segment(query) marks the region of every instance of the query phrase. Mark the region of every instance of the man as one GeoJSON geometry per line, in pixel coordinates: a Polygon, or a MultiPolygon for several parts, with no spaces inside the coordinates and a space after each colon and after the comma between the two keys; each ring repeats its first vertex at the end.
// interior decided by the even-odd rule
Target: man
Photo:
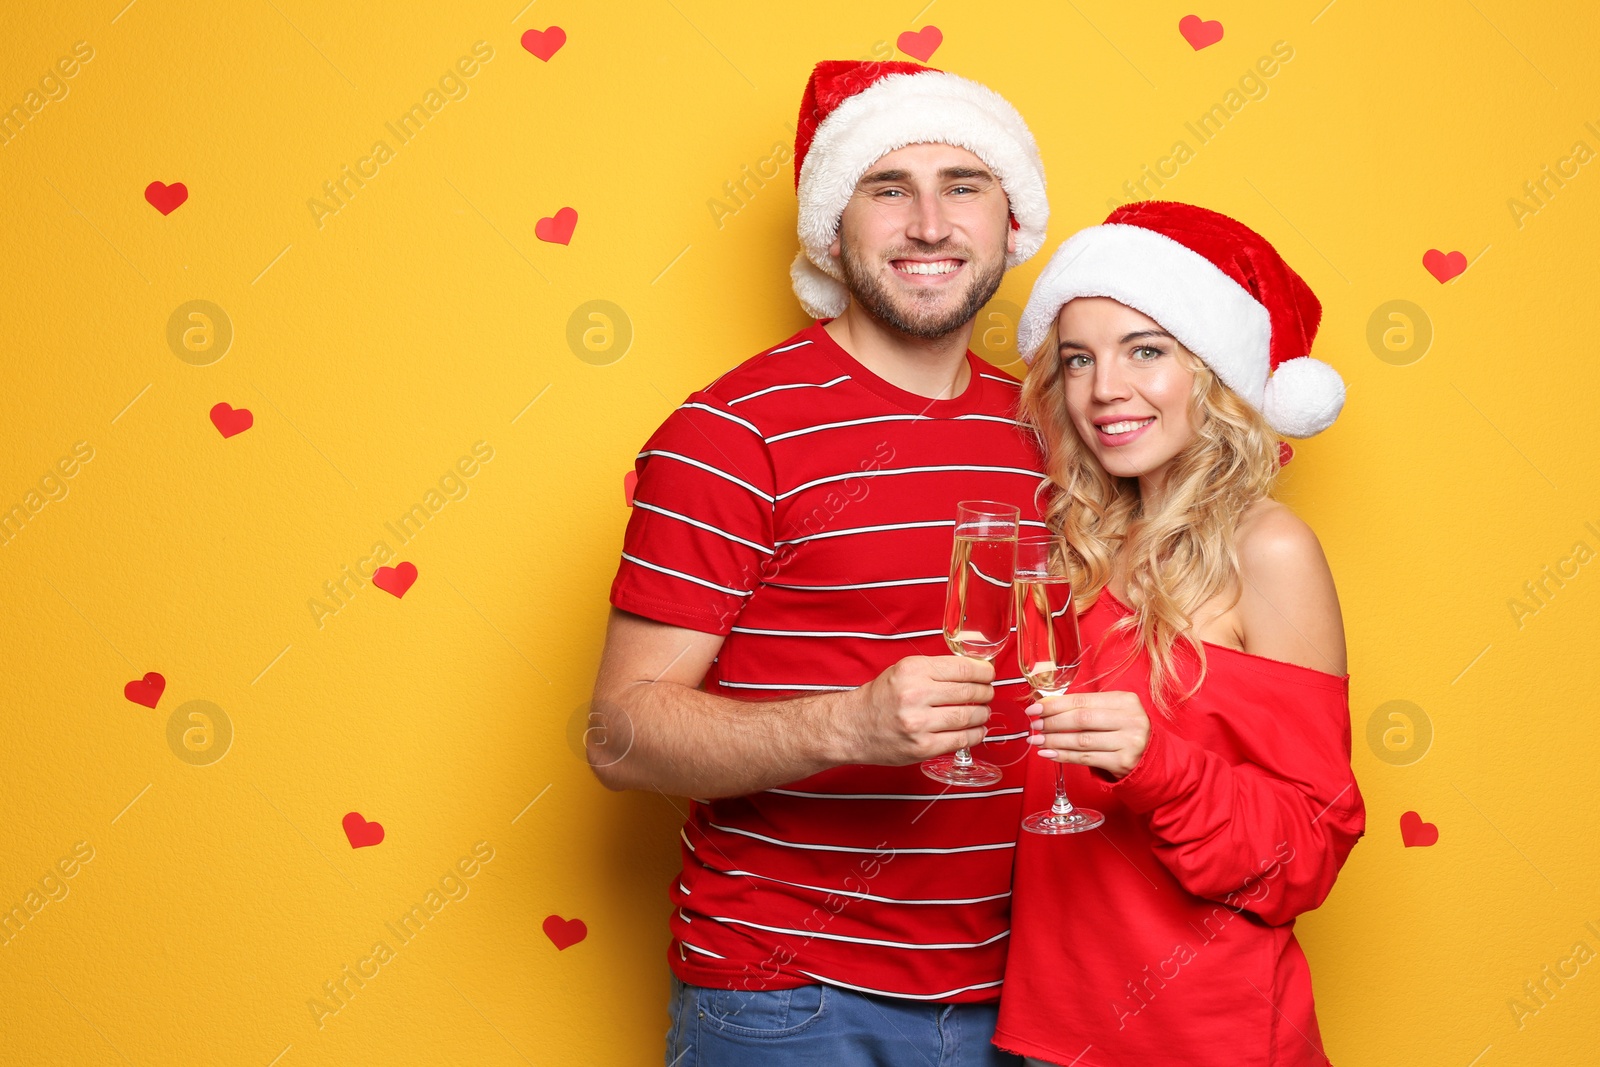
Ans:
{"type": "Polygon", "coordinates": [[[795,156],[802,250],[791,271],[796,293],[817,323],[729,371],[674,411],[637,456],[638,478],[592,708],[589,761],[605,785],[690,796],[668,953],[674,980],[666,1061],[676,1067],[734,1064],[1016,1064],[990,1044],[1007,945],[1011,863],[1019,825],[1028,693],[1009,642],[995,663],[949,655],[941,632],[957,502],[976,498],[1012,503],[1039,533],[1041,461],[1034,435],[1015,420],[1019,383],[967,350],[974,318],[1012,267],[1040,248],[1048,219],[1042,168],[1033,138],[1017,112],[994,92],[954,75],[905,63],[822,62],[814,69],[802,103],[795,156]],[[998,786],[948,787],[920,773],[919,762],[970,745],[1005,771],[998,786]]]}

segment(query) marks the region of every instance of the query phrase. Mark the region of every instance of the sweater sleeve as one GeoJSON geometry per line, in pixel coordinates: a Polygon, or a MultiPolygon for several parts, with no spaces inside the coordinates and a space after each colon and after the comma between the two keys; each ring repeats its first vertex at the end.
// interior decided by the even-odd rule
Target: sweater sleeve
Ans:
{"type": "Polygon", "coordinates": [[[1342,865],[1365,828],[1364,804],[1350,766],[1350,731],[1347,703],[1327,700],[1321,708],[1277,708],[1262,716],[1267,728],[1244,732],[1247,758],[1234,763],[1154,720],[1145,752],[1133,770],[1110,788],[1130,809],[1148,815],[1157,858],[1189,893],[1249,911],[1270,925],[1283,925],[1324,902],[1342,865]]]}

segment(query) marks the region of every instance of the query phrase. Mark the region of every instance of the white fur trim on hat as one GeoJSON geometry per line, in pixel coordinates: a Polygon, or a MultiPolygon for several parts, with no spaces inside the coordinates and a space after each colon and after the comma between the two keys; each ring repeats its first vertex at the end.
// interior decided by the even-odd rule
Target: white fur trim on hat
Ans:
{"type": "Polygon", "coordinates": [[[849,302],[839,261],[828,254],[841,217],[861,177],[882,155],[914,143],[945,143],[970,150],[994,171],[1010,203],[1010,211],[1017,221],[1015,250],[1006,257],[1006,267],[1019,265],[1038,251],[1044,240],[1049,212],[1042,162],[1035,140],[1016,109],[992,89],[945,71],[888,75],[840,103],[817,128],[802,165],[797,191],[799,200],[798,232],[806,257],[823,274],[837,283],[837,292],[797,264],[790,270],[797,294],[812,315],[829,318],[842,312],[849,302]]]}

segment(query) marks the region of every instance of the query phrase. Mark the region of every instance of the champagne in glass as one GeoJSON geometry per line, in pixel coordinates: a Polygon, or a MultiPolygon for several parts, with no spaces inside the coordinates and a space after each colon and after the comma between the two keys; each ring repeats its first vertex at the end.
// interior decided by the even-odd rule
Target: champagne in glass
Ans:
{"type": "MultiPolygon", "coordinates": [[[[1027,537],[1018,541],[1015,589],[1019,660],[1023,676],[1041,699],[1066,693],[1082,659],[1082,646],[1070,579],[1066,577],[1058,560],[1052,558],[1053,536],[1027,537]]],[[[1055,798],[1050,809],[1025,816],[1022,824],[1025,830],[1043,834],[1067,834],[1095,828],[1105,821],[1101,812],[1075,808],[1066,797],[1064,765],[1055,760],[1055,798]]]]}
{"type": "MultiPolygon", "coordinates": [[[[952,653],[993,662],[1010,637],[1014,605],[1012,587],[1015,565],[1015,549],[1020,523],[1020,508],[992,501],[962,501],[958,506],[944,621],[944,638],[952,653]]],[[[923,762],[922,769],[928,776],[951,785],[978,786],[999,783],[1003,775],[995,764],[975,759],[965,746],[954,753],[923,762]]]]}

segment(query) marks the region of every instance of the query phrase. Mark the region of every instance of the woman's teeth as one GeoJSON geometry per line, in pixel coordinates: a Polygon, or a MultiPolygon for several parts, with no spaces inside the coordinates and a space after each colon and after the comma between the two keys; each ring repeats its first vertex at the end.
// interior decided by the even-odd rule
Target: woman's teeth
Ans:
{"type": "Polygon", "coordinates": [[[1137,421],[1125,421],[1106,425],[1099,427],[1101,432],[1111,435],[1120,435],[1140,428],[1154,421],[1154,416],[1148,419],[1137,421]]]}

